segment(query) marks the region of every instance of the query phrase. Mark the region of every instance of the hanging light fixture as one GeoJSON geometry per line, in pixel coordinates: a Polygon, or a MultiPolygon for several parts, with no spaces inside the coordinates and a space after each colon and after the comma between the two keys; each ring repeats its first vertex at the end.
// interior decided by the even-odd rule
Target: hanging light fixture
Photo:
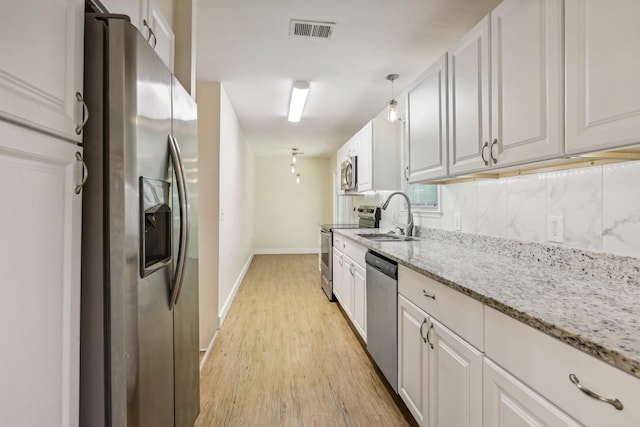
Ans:
{"type": "Polygon", "coordinates": [[[293,163],[291,163],[291,172],[293,175],[296,171],[295,164],[293,163]]]}
{"type": "Polygon", "coordinates": [[[299,184],[301,179],[300,176],[300,174],[296,174],[296,183],[299,184]]]}
{"type": "Polygon", "coordinates": [[[386,76],[387,80],[391,81],[392,88],[391,95],[392,93],[392,98],[388,105],[388,122],[395,122],[398,117],[398,104],[394,97],[394,81],[400,76],[397,74],[390,74],[386,76]]]}

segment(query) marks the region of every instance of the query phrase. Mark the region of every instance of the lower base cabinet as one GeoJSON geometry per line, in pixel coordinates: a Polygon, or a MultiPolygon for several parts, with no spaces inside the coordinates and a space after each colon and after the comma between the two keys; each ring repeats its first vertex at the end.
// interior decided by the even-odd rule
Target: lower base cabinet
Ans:
{"type": "Polygon", "coordinates": [[[482,353],[447,328],[404,297],[399,295],[398,318],[399,394],[420,426],[445,426],[478,427],[482,426],[482,353]]]}
{"type": "Polygon", "coordinates": [[[360,246],[350,242],[346,242],[342,237],[334,237],[333,256],[333,293],[345,312],[360,335],[366,343],[366,271],[364,265],[364,255],[367,250],[360,246]],[[354,259],[349,256],[350,254],[354,259]]]}
{"type": "Polygon", "coordinates": [[[484,427],[491,427],[569,426],[577,427],[582,425],[576,421],[531,389],[487,358],[484,358],[484,427]]]}

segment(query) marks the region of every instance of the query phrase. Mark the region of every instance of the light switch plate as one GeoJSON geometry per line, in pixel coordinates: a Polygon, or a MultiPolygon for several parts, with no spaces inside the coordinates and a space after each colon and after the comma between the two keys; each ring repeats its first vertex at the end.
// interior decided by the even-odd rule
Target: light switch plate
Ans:
{"type": "Polygon", "coordinates": [[[564,243],[564,235],[563,224],[564,220],[563,216],[556,216],[550,215],[548,216],[547,231],[547,240],[551,242],[564,243]]]}

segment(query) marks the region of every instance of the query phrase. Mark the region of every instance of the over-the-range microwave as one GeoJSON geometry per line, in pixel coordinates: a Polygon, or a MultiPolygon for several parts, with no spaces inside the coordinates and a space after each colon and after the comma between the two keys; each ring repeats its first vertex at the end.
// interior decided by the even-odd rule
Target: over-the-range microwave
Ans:
{"type": "Polygon", "coordinates": [[[346,160],[341,163],[341,190],[357,190],[357,156],[352,156],[346,160]]]}

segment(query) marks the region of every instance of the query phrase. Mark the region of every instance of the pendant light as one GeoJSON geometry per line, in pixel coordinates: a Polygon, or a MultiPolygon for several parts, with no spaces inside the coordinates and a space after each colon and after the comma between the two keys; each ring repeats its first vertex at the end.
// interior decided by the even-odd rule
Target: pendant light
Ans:
{"type": "Polygon", "coordinates": [[[398,104],[394,97],[394,81],[400,76],[397,74],[390,74],[386,76],[387,80],[391,81],[392,88],[391,95],[392,93],[392,98],[388,105],[388,122],[395,122],[398,117],[398,104]]]}
{"type": "Polygon", "coordinates": [[[295,164],[293,163],[291,163],[291,172],[293,175],[296,171],[295,164]]]}

